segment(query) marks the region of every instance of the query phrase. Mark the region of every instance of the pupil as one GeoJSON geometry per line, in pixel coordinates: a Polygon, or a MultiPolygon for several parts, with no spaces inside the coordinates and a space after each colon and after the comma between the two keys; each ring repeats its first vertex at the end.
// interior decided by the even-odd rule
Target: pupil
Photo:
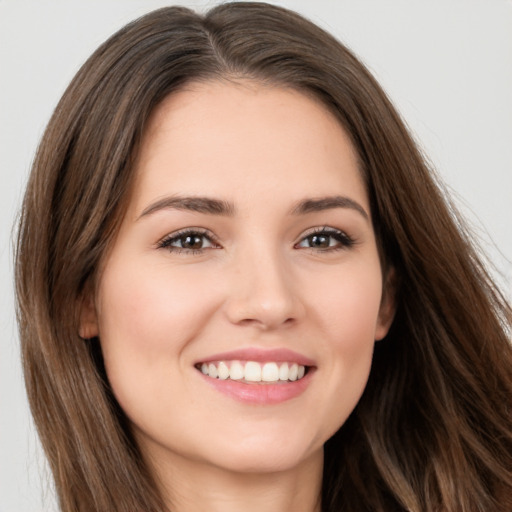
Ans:
{"type": "Polygon", "coordinates": [[[311,245],[315,247],[328,247],[329,245],[329,237],[324,235],[313,235],[311,238],[311,245]]]}
{"type": "Polygon", "coordinates": [[[194,235],[189,235],[184,238],[182,242],[182,247],[192,249],[196,249],[201,248],[202,244],[202,239],[200,236],[194,235]]]}

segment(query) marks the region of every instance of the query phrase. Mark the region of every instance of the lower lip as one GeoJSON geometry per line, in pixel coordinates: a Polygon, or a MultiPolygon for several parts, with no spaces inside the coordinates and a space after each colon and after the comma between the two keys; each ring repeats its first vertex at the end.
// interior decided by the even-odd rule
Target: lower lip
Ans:
{"type": "Polygon", "coordinates": [[[304,392],[310,383],[314,372],[313,368],[309,368],[307,374],[299,380],[273,384],[267,383],[247,383],[229,379],[224,380],[208,377],[199,372],[199,374],[207,383],[218,391],[238,401],[253,404],[268,405],[281,403],[294,398],[298,396],[304,392]]]}

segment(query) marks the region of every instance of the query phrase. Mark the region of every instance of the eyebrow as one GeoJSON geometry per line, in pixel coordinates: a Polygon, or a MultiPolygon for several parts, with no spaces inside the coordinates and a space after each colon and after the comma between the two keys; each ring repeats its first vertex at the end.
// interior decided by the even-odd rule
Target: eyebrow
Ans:
{"type": "Polygon", "coordinates": [[[298,203],[292,210],[292,214],[296,215],[300,215],[338,208],[346,208],[354,210],[363,216],[367,220],[369,220],[369,216],[365,209],[357,202],[347,197],[337,195],[335,196],[330,196],[319,198],[305,200],[298,203]]]}
{"type": "Polygon", "coordinates": [[[185,197],[181,196],[172,196],[160,199],[146,207],[140,215],[139,219],[160,210],[169,209],[173,209],[191,211],[199,213],[228,216],[234,215],[235,209],[233,204],[226,201],[205,197],[201,197],[189,196],[185,197]]]}
{"type": "MultiPolygon", "coordinates": [[[[146,207],[139,216],[138,219],[149,215],[161,210],[170,209],[183,210],[212,215],[231,216],[235,215],[235,208],[233,204],[227,201],[207,197],[197,196],[170,196],[158,200],[146,207]]],[[[301,201],[294,206],[291,210],[291,215],[301,215],[338,208],[346,208],[351,209],[359,213],[368,221],[369,215],[359,203],[347,197],[337,195],[318,198],[312,198],[301,201]]]]}

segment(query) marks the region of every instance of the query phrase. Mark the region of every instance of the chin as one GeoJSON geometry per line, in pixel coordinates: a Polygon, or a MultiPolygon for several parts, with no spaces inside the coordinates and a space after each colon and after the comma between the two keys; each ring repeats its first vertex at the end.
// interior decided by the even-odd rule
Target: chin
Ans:
{"type": "Polygon", "coordinates": [[[314,457],[323,457],[323,445],[313,449],[308,446],[299,447],[280,436],[278,442],[267,443],[261,442],[264,440],[255,440],[254,444],[241,442],[227,450],[223,451],[222,458],[218,458],[221,451],[217,450],[214,464],[229,471],[244,474],[284,472],[296,468],[306,461],[314,457]]]}

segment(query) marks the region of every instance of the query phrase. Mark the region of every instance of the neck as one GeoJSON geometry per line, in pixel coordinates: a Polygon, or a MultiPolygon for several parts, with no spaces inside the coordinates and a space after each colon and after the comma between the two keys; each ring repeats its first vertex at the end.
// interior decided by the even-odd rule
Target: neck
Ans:
{"type": "Polygon", "coordinates": [[[294,468],[276,472],[256,473],[243,473],[231,471],[205,464],[200,464],[181,458],[177,461],[175,457],[169,463],[155,468],[168,508],[174,512],[202,512],[206,509],[210,512],[263,512],[290,512],[299,510],[305,512],[321,512],[321,491],[323,464],[323,452],[314,454],[294,468]]]}

